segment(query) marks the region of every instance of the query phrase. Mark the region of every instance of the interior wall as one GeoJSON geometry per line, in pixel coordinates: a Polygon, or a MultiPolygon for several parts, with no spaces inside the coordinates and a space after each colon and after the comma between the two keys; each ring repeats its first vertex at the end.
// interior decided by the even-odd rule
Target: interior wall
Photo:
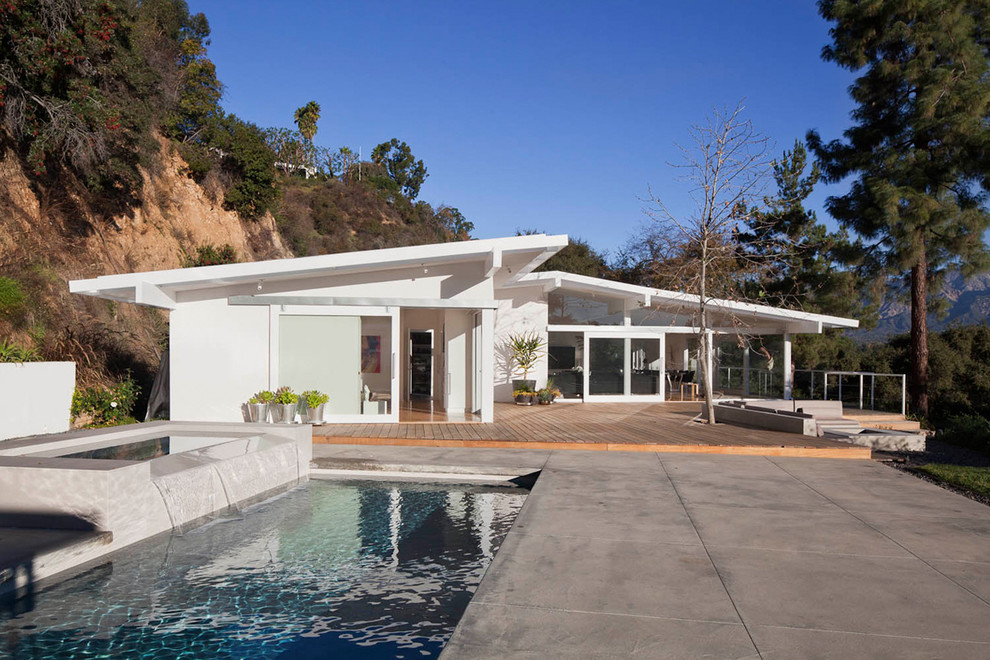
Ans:
{"type": "Polygon", "coordinates": [[[400,315],[400,359],[399,363],[400,375],[400,400],[404,405],[409,403],[409,334],[411,330],[433,330],[434,336],[433,359],[433,386],[432,401],[435,409],[443,410],[443,398],[442,394],[444,390],[442,345],[443,339],[443,310],[429,309],[402,309],[400,315]]]}
{"type": "Polygon", "coordinates": [[[373,392],[387,393],[391,391],[392,346],[391,333],[391,319],[387,317],[362,317],[361,330],[362,336],[378,336],[382,339],[380,344],[381,354],[381,369],[379,373],[361,371],[362,386],[366,386],[373,392]]]}

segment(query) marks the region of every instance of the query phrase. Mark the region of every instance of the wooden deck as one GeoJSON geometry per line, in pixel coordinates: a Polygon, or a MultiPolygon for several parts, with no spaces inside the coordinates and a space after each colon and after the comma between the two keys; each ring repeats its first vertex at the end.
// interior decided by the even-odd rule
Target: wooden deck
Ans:
{"type": "Polygon", "coordinates": [[[693,421],[700,408],[698,403],[556,403],[550,406],[518,406],[511,404],[495,404],[495,423],[434,424],[416,423],[382,424],[339,424],[314,427],[314,443],[545,449],[573,449],[619,451],[651,451],[759,455],[824,457],[869,459],[871,455],[870,449],[819,438],[725,425],[710,426],[693,421]]]}

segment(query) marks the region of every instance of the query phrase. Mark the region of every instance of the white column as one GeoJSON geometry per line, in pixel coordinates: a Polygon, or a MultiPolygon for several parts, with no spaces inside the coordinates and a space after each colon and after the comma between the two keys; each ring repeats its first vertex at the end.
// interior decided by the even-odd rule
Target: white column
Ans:
{"type": "Polygon", "coordinates": [[[666,362],[666,333],[661,333],[659,337],[660,350],[659,379],[659,394],[662,402],[666,400],[667,378],[666,371],[667,367],[666,362]]]}
{"type": "Polygon", "coordinates": [[[632,373],[631,346],[631,339],[627,337],[628,338],[624,338],[624,371],[623,375],[624,385],[624,396],[628,396],[631,395],[631,377],[632,373]]]}
{"type": "Polygon", "coordinates": [[[744,347],[743,356],[743,390],[744,396],[748,396],[750,392],[749,369],[750,371],[750,349],[748,345],[744,347]]]}
{"type": "Polygon", "coordinates": [[[494,323],[495,309],[482,309],[481,314],[481,338],[482,344],[481,359],[481,382],[483,390],[481,394],[481,412],[482,422],[489,423],[494,422],[494,353],[495,349],[494,342],[494,323]]]}
{"type": "Polygon", "coordinates": [[[783,365],[784,374],[783,378],[784,388],[784,399],[792,399],[793,391],[793,370],[791,348],[791,334],[785,332],[783,335],[783,365]]]}
{"type": "Polygon", "coordinates": [[[708,377],[711,381],[706,387],[710,386],[713,391],[714,389],[716,380],[713,373],[714,333],[711,331],[707,331],[707,344],[708,348],[706,356],[706,366],[708,377]]]}

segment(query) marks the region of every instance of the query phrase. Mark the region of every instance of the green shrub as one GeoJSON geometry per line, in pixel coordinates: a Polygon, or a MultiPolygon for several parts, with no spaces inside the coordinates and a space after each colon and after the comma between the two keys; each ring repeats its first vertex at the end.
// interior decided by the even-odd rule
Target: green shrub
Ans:
{"type": "Polygon", "coordinates": [[[936,432],[936,439],[948,443],[969,448],[986,453],[990,453],[990,421],[981,416],[973,414],[960,414],[950,416],[940,423],[936,432]]]}
{"type": "Polygon", "coordinates": [[[23,311],[26,301],[26,297],[19,283],[14,279],[7,277],[0,277],[0,314],[7,316],[13,316],[18,315],[23,311]]]}
{"type": "Polygon", "coordinates": [[[139,393],[141,389],[132,378],[128,378],[109,388],[101,387],[94,387],[81,389],[77,388],[73,395],[71,409],[73,421],[82,416],[90,417],[89,421],[84,425],[88,428],[95,428],[132,423],[136,421],[131,415],[139,393]]]}
{"type": "Polygon", "coordinates": [[[195,257],[186,256],[183,262],[183,267],[194,267],[236,263],[238,262],[237,254],[234,248],[229,244],[225,244],[221,246],[215,246],[209,243],[206,243],[196,248],[197,253],[195,257]]]}
{"type": "Polygon", "coordinates": [[[35,348],[26,348],[3,341],[0,344],[0,363],[18,363],[40,361],[43,359],[35,348]]]}
{"type": "Polygon", "coordinates": [[[215,160],[207,148],[199,144],[193,143],[177,143],[178,151],[187,164],[188,170],[188,175],[196,181],[201,183],[214,166],[215,160]]]}

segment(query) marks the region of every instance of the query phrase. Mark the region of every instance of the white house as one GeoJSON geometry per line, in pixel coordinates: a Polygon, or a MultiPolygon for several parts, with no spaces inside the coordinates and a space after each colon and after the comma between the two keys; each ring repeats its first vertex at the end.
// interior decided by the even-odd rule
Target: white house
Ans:
{"type": "MultiPolygon", "coordinates": [[[[407,410],[442,412],[447,419],[494,420],[494,401],[510,401],[512,373],[504,343],[514,333],[536,332],[547,340],[548,350],[534,373],[540,386],[551,375],[567,399],[589,401],[664,401],[697,371],[693,352],[698,332],[692,325],[697,297],[566,273],[532,271],[567,244],[567,235],[515,237],[108,276],[70,282],[70,292],[170,309],[170,382],[172,420],[240,421],[243,403],[256,391],[287,385],[298,391],[316,389],[329,393],[328,422],[399,422],[407,410]]],[[[722,392],[791,395],[790,335],[858,326],[854,320],[728,301],[712,301],[712,335],[719,349],[713,385],[722,392]],[[743,347],[738,340],[741,327],[754,341],[743,347]]]]}

